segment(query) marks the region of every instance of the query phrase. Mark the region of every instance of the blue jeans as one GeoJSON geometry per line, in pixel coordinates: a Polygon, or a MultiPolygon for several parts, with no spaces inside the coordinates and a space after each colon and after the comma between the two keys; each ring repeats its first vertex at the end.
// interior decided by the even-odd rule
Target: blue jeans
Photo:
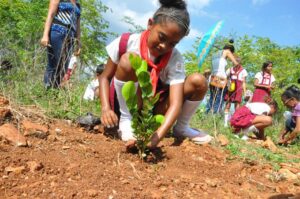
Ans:
{"type": "Polygon", "coordinates": [[[226,86],[225,89],[218,88],[211,86],[210,87],[210,95],[209,102],[207,104],[206,109],[206,113],[212,112],[213,113],[221,113],[223,109],[224,99],[224,98],[226,91],[226,86]]]}
{"type": "Polygon", "coordinates": [[[55,31],[52,30],[50,34],[50,47],[47,47],[47,51],[48,63],[45,71],[44,78],[44,83],[46,88],[58,88],[64,75],[67,70],[68,64],[71,56],[73,52],[73,37],[67,34],[65,34],[55,31]]]}
{"type": "Polygon", "coordinates": [[[285,123],[285,127],[288,132],[291,132],[295,129],[296,125],[295,121],[293,120],[292,116],[290,116],[286,119],[285,123]]]}

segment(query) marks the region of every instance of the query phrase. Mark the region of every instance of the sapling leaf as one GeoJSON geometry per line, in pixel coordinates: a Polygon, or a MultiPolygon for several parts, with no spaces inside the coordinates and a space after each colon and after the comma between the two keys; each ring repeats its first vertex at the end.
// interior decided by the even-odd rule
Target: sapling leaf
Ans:
{"type": "Polygon", "coordinates": [[[142,97],[142,107],[139,111],[137,104],[138,99],[137,95],[137,91],[135,87],[134,82],[130,81],[125,84],[122,89],[122,94],[124,98],[128,108],[132,116],[132,125],[134,136],[137,140],[137,146],[139,150],[139,154],[142,159],[146,156],[144,156],[147,145],[150,141],[152,135],[163,122],[164,120],[164,116],[158,115],[153,116],[152,110],[155,104],[159,99],[159,95],[153,96],[151,79],[148,71],[147,70],[147,62],[143,60],[139,57],[135,55],[131,54],[129,57],[132,67],[135,71],[136,76],[138,80],[139,85],[141,89],[142,97]]]}
{"type": "Polygon", "coordinates": [[[142,60],[140,69],[142,69],[144,71],[148,71],[148,66],[146,61],[144,60],[142,60]]]}
{"type": "Polygon", "coordinates": [[[137,70],[141,67],[142,61],[142,59],[138,56],[131,54],[130,53],[129,58],[132,68],[135,70],[137,70]]]}
{"type": "Polygon", "coordinates": [[[138,74],[137,72],[137,76],[139,84],[141,88],[146,87],[149,85],[150,77],[149,73],[146,71],[140,71],[138,74]]]}
{"type": "Polygon", "coordinates": [[[152,103],[154,106],[159,99],[160,97],[160,95],[158,92],[154,97],[150,98],[151,105],[152,103]]]}
{"type": "Polygon", "coordinates": [[[136,89],[133,81],[129,81],[125,83],[122,89],[122,94],[126,102],[127,101],[131,101],[129,100],[133,99],[134,96],[136,96],[136,89]]]}
{"type": "Polygon", "coordinates": [[[150,84],[144,87],[141,87],[142,93],[142,97],[144,98],[148,98],[152,97],[153,94],[152,89],[152,85],[150,84]]]}
{"type": "Polygon", "coordinates": [[[155,122],[159,124],[160,125],[164,122],[165,118],[163,115],[159,114],[157,115],[155,115],[154,118],[155,122]]]}

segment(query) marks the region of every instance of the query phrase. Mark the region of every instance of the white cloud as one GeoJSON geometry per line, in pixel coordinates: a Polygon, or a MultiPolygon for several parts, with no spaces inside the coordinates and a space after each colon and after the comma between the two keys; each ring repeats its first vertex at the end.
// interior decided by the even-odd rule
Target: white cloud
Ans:
{"type": "MultiPolygon", "coordinates": [[[[112,31],[120,32],[121,31],[127,31],[130,27],[129,25],[122,21],[123,16],[128,16],[134,20],[132,21],[136,24],[146,28],[148,19],[152,16],[155,11],[159,6],[159,1],[157,0],[146,1],[134,0],[122,0],[124,1],[116,0],[103,0],[103,3],[112,9],[112,13],[108,13],[104,16],[111,24],[112,31]]],[[[201,16],[207,15],[203,8],[209,5],[213,0],[187,0],[188,9],[190,13],[192,19],[192,15],[201,16]]]]}
{"type": "Polygon", "coordinates": [[[146,28],[148,20],[153,14],[153,10],[155,10],[155,1],[149,2],[143,2],[143,6],[141,6],[141,2],[137,0],[126,1],[112,0],[104,0],[103,3],[109,7],[112,11],[105,14],[105,18],[110,24],[111,31],[119,33],[126,31],[130,28],[133,28],[129,25],[121,20],[126,16],[130,17],[133,21],[134,23],[143,27],[146,28]]]}
{"type": "Polygon", "coordinates": [[[252,0],[252,4],[255,5],[262,5],[266,4],[271,0],[252,0]]]}
{"type": "Polygon", "coordinates": [[[203,14],[203,10],[201,10],[205,7],[209,6],[210,4],[213,0],[187,0],[187,3],[189,11],[191,14],[200,15],[202,15],[203,14]]]}
{"type": "Polygon", "coordinates": [[[204,33],[200,31],[196,30],[198,29],[191,28],[191,29],[188,36],[187,35],[186,39],[193,40],[194,40],[198,37],[199,37],[203,36],[204,33]]]}
{"type": "MultiPolygon", "coordinates": [[[[158,0],[143,1],[137,0],[122,0],[124,1],[116,0],[103,0],[102,2],[112,10],[113,13],[109,12],[104,15],[105,19],[110,22],[110,31],[120,34],[124,32],[128,31],[129,28],[133,28],[129,25],[121,20],[126,16],[130,17],[134,23],[143,27],[146,28],[147,26],[148,19],[152,17],[152,16],[156,10],[160,5],[158,0]]],[[[203,32],[199,31],[200,30],[195,29],[193,20],[198,16],[203,16],[210,17],[202,8],[209,6],[213,0],[186,0],[190,14],[192,24],[191,25],[191,29],[189,35],[183,39],[183,43],[189,43],[184,45],[189,47],[192,43],[196,41],[196,38],[203,35],[203,32]]]]}

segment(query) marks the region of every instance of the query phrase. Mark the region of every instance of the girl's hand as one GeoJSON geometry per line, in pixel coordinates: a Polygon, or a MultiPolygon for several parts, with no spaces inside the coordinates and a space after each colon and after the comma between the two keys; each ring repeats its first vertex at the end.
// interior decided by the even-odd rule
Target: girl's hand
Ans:
{"type": "Polygon", "coordinates": [[[287,132],[289,131],[283,130],[280,134],[279,136],[280,140],[284,140],[285,136],[289,133],[287,132]]]}
{"type": "Polygon", "coordinates": [[[40,42],[43,47],[51,47],[50,43],[49,42],[49,36],[43,36],[40,42]]]}
{"type": "Polygon", "coordinates": [[[102,109],[101,116],[101,122],[105,127],[110,128],[114,127],[118,125],[118,118],[114,111],[110,109],[102,109]]]}

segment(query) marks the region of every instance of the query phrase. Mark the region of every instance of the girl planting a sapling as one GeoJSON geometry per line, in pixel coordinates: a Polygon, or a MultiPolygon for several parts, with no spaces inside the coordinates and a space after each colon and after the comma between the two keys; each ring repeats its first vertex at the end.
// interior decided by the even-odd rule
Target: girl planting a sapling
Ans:
{"type": "Polygon", "coordinates": [[[131,124],[132,116],[129,111],[122,94],[122,88],[126,82],[134,80],[136,89],[138,89],[137,76],[129,60],[129,55],[132,54],[139,56],[147,62],[148,70],[151,74],[151,80],[153,93],[160,93],[160,98],[154,106],[153,109],[154,114],[163,114],[165,117],[164,121],[153,133],[148,146],[150,149],[156,147],[160,141],[174,125],[173,130],[174,135],[178,137],[187,137],[196,143],[201,144],[210,142],[211,137],[203,132],[189,127],[189,122],[207,91],[207,85],[205,77],[200,74],[193,74],[185,77],[183,58],[175,46],[182,38],[188,34],[190,21],[185,1],[181,0],[167,1],[169,0],[160,0],[161,6],[148,21],[147,30],[139,34],[131,34],[126,45],[126,52],[120,55],[121,37],[118,38],[106,47],[107,52],[109,56],[106,66],[100,78],[101,121],[104,126],[109,128],[119,125],[119,134],[121,139],[126,142],[126,146],[129,148],[135,145],[136,141],[131,124]],[[111,80],[113,80],[119,106],[120,114],[119,118],[111,106],[109,100],[109,89],[111,80]]]}

